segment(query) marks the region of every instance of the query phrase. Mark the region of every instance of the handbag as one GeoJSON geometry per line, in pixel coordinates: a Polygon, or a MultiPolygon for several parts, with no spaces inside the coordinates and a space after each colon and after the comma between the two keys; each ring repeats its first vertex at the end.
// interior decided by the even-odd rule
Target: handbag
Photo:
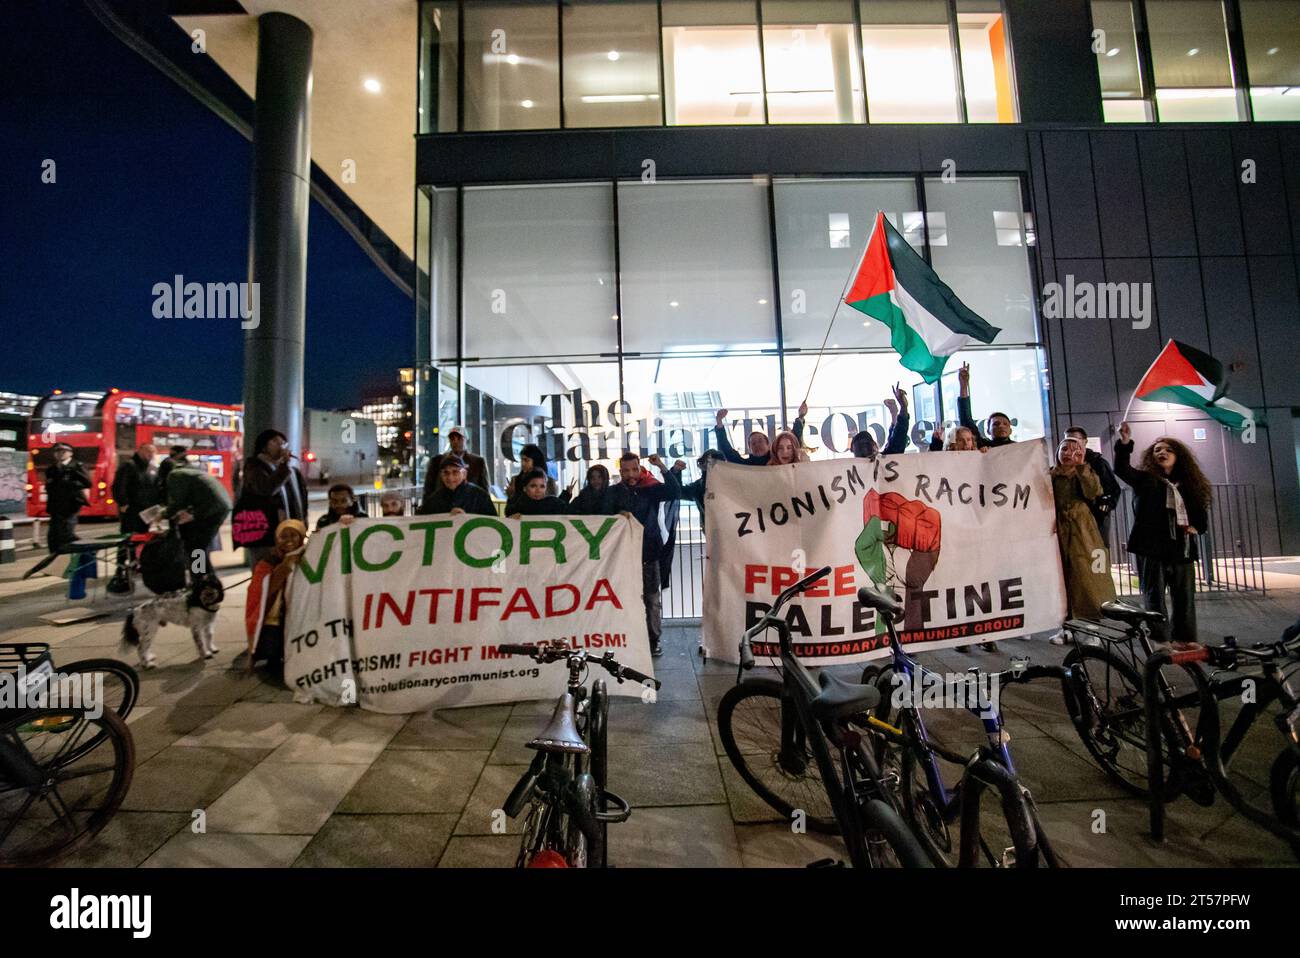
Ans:
{"type": "Polygon", "coordinates": [[[264,547],[274,545],[274,533],[279,513],[278,500],[272,497],[262,497],[246,490],[241,492],[232,509],[231,517],[232,529],[232,542],[236,548],[264,547]]]}

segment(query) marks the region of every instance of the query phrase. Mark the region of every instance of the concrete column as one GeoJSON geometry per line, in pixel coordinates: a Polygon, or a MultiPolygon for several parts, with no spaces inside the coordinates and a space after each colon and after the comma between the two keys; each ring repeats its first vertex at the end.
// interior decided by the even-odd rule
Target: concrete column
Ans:
{"type": "Polygon", "coordinates": [[[309,26],[291,15],[275,12],[259,16],[258,54],[255,103],[254,154],[250,235],[250,282],[257,285],[259,308],[256,325],[246,330],[244,365],[244,423],[247,455],[257,434],[267,428],[276,428],[288,437],[291,450],[301,455],[304,413],[305,292],[307,265],[307,236],[310,195],[310,111],[313,35],[309,26]]]}

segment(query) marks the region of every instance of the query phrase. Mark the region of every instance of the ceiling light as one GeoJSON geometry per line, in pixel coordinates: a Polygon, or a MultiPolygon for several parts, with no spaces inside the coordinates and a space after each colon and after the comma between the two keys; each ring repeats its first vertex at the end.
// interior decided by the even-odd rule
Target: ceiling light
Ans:
{"type": "Polygon", "coordinates": [[[529,99],[526,99],[520,102],[522,107],[531,109],[535,105],[533,100],[529,99]]]}
{"type": "Polygon", "coordinates": [[[1188,50],[1187,56],[1195,56],[1200,52],[1199,48],[1193,47],[1188,50]]]}
{"type": "Polygon", "coordinates": [[[621,54],[616,50],[610,50],[607,55],[608,59],[611,61],[619,61],[621,54]]]}
{"type": "Polygon", "coordinates": [[[669,302],[670,307],[674,307],[674,308],[679,306],[679,302],[675,300],[669,302]]]}
{"type": "Polygon", "coordinates": [[[382,89],[381,83],[377,79],[370,77],[363,80],[363,86],[365,90],[373,94],[379,93],[382,89]]]}
{"type": "Polygon", "coordinates": [[[1278,47],[1273,47],[1266,50],[1267,55],[1271,56],[1276,54],[1280,51],[1278,47]]]}
{"type": "Polygon", "coordinates": [[[1116,56],[1120,52],[1118,48],[1111,48],[1107,53],[1107,57],[1112,57],[1116,56]]]}
{"type": "Polygon", "coordinates": [[[769,302],[768,301],[767,299],[760,299],[757,301],[759,305],[765,305],[769,302]]]}
{"type": "Polygon", "coordinates": [[[520,61],[520,57],[516,54],[509,54],[506,58],[507,62],[512,65],[517,65],[520,61]]]}

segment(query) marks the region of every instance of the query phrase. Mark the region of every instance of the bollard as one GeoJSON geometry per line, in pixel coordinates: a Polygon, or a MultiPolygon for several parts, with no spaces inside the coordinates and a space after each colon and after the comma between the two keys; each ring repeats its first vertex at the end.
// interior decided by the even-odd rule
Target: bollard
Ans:
{"type": "Polygon", "coordinates": [[[16,561],[16,555],[14,537],[14,525],[12,519],[6,516],[0,516],[0,564],[12,563],[16,561]]]}

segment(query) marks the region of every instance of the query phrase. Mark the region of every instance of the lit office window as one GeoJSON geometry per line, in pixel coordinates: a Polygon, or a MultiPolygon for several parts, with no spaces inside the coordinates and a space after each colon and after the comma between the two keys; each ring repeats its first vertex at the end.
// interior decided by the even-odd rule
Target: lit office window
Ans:
{"type": "Polygon", "coordinates": [[[1152,56],[1156,100],[1159,118],[1163,121],[1234,121],[1240,119],[1229,49],[1223,6],[1220,0],[1147,0],[1145,6],[1152,56]]]}
{"type": "Polygon", "coordinates": [[[420,49],[418,109],[418,132],[423,133],[457,131],[458,58],[458,6],[454,3],[429,4],[422,5],[420,19],[420,49]]]}
{"type": "Polygon", "coordinates": [[[465,353],[467,357],[573,356],[612,353],[618,349],[614,272],[612,198],[610,184],[567,184],[506,187],[477,187],[464,189],[463,302],[465,353]]]}
{"type": "Polygon", "coordinates": [[[566,127],[658,126],[662,123],[660,93],[657,8],[654,2],[575,2],[563,4],[564,109],[566,127]]]}
{"type": "Polygon", "coordinates": [[[773,187],[784,343],[787,349],[818,350],[830,327],[827,348],[842,349],[889,346],[889,334],[886,327],[839,303],[846,283],[865,248],[878,210],[883,210],[896,228],[920,241],[920,214],[916,210],[916,191],[913,179],[857,179],[777,178],[773,187]]]}
{"type": "Polygon", "coordinates": [[[459,353],[457,311],[457,216],[458,193],[454,187],[429,189],[430,205],[430,240],[427,260],[420,260],[423,267],[427,261],[430,293],[429,307],[433,333],[432,339],[433,355],[440,363],[454,363],[459,353]]]}
{"type": "Polygon", "coordinates": [[[559,128],[560,120],[558,29],[557,7],[552,3],[466,3],[464,13],[465,68],[464,113],[465,129],[471,131],[559,128]]]}
{"type": "Polygon", "coordinates": [[[961,177],[948,184],[940,178],[927,178],[924,189],[931,216],[944,213],[944,244],[931,242],[932,265],[937,273],[973,311],[1002,331],[994,342],[1001,346],[1038,341],[1033,309],[1027,236],[1021,232],[1023,213],[1019,181],[1012,178],[961,177]],[[1013,233],[1017,236],[1015,244],[1007,243],[1013,233]]]}
{"type": "Polygon", "coordinates": [[[860,0],[860,10],[869,117],[871,123],[959,122],[960,115],[947,0],[860,0]]]}
{"type": "Polygon", "coordinates": [[[670,125],[751,124],[764,123],[763,84],[755,3],[726,0],[662,0],[664,90],[667,121],[670,125]]]}
{"type": "Polygon", "coordinates": [[[769,123],[854,123],[864,121],[861,88],[861,71],[854,43],[851,3],[847,0],[763,0],[761,7],[763,23],[763,56],[765,68],[769,123]]]}
{"type": "Polygon", "coordinates": [[[1255,120],[1300,121],[1300,0],[1239,0],[1253,113],[1255,120]]]}
{"type": "MultiPolygon", "coordinates": [[[[662,181],[649,184],[639,181],[619,182],[619,231],[624,347],[629,351],[655,354],[675,351],[712,352],[724,347],[775,348],[776,340],[766,183],[749,179],[741,181],[662,181]]],[[[821,227],[824,245],[825,219],[821,227]]]]}
{"type": "Polygon", "coordinates": [[[1013,123],[1018,119],[1010,61],[1010,54],[1005,22],[999,0],[958,0],[956,7],[964,92],[968,122],[1013,123]]]}
{"type": "Polygon", "coordinates": [[[1093,45],[1097,59],[1102,91],[1104,119],[1108,122],[1148,122],[1151,118],[1139,58],[1132,0],[1093,0],[1091,7],[1094,32],[1093,45]]]}

